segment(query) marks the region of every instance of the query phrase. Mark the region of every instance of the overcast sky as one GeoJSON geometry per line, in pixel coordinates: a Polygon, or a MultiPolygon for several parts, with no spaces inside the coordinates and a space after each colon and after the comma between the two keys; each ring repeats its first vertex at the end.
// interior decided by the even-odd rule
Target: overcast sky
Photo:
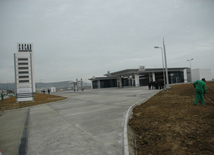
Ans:
{"type": "Polygon", "coordinates": [[[34,51],[35,78],[36,82],[55,82],[67,80],[73,80],[82,78],[84,80],[96,76],[102,76],[108,71],[113,72],[125,69],[133,69],[143,65],[147,68],[162,68],[162,63],[161,50],[153,48],[156,46],[163,47],[163,37],[166,45],[167,61],[168,67],[190,67],[190,63],[186,60],[193,58],[194,59],[191,63],[192,69],[199,68],[210,68],[212,71],[212,78],[214,78],[214,0],[0,0],[0,83],[14,82],[14,55],[17,51],[17,43],[33,43],[34,51]]]}

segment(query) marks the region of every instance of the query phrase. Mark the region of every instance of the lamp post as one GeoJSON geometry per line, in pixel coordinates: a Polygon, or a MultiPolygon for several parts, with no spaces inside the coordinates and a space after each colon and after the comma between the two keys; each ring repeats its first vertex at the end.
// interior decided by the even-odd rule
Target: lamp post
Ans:
{"type": "Polygon", "coordinates": [[[164,54],[165,58],[164,56],[165,60],[165,64],[166,74],[166,89],[167,89],[171,88],[169,86],[168,71],[167,64],[166,53],[164,40],[163,38],[163,46],[164,54]]]}
{"type": "Polygon", "coordinates": [[[165,80],[164,67],[164,63],[163,54],[162,47],[155,46],[154,48],[160,48],[161,50],[162,55],[162,59],[163,71],[164,84],[164,89],[165,87],[165,80]]]}
{"type": "Polygon", "coordinates": [[[191,66],[191,62],[193,59],[193,58],[189,60],[186,60],[190,62],[190,69],[191,81],[192,83],[192,79],[191,66]]]}

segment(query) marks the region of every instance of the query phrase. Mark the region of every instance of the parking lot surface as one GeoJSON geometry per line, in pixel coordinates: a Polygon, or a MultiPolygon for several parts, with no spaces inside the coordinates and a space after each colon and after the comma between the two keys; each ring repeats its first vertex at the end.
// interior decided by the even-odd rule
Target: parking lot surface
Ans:
{"type": "MultiPolygon", "coordinates": [[[[17,132],[16,138],[11,137],[9,141],[13,141],[16,145],[15,149],[19,148],[21,134],[20,130],[24,128],[24,123],[27,119],[27,111],[29,111],[27,141],[25,148],[28,155],[39,155],[43,154],[48,155],[56,154],[65,155],[77,154],[98,155],[121,155],[123,146],[122,137],[125,118],[126,113],[130,106],[139,101],[150,97],[159,91],[157,90],[148,90],[148,87],[136,87],[132,88],[122,88],[120,89],[116,88],[89,90],[76,92],[70,91],[63,91],[52,94],[54,95],[67,96],[68,99],[61,101],[15,110],[7,111],[0,117],[0,123],[4,123],[10,129],[10,123],[6,123],[7,117],[9,118],[15,111],[17,121],[13,124],[13,128],[19,127],[19,133],[17,132]]],[[[4,140],[0,140],[0,149],[2,150],[2,154],[13,154],[15,153],[10,153],[9,142],[5,143],[9,137],[4,135],[4,140]]],[[[0,136],[2,136],[6,130],[5,128],[1,126],[0,136]]]]}

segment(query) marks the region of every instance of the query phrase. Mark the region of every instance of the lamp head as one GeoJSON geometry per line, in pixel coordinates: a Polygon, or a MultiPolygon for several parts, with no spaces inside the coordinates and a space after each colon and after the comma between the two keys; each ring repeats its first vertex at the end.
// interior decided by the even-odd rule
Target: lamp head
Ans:
{"type": "Polygon", "coordinates": [[[194,59],[193,58],[189,60],[186,61],[190,61],[194,59]]]}
{"type": "Polygon", "coordinates": [[[153,48],[161,48],[157,46],[156,46],[153,48]]]}

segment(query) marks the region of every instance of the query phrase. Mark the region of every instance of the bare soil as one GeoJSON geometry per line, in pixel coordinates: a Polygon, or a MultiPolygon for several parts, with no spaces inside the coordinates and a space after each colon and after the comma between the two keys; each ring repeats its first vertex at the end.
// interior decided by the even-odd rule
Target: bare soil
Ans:
{"type": "MultiPolygon", "coordinates": [[[[129,125],[135,133],[137,137],[137,151],[138,155],[195,155],[209,155],[214,154],[214,103],[213,103],[205,97],[205,106],[203,106],[199,103],[194,107],[195,93],[194,88],[192,84],[183,84],[181,85],[176,85],[172,86],[170,90],[160,92],[146,102],[138,106],[133,109],[133,117],[129,121],[129,125]]],[[[214,101],[214,82],[206,82],[207,88],[207,97],[214,101]]]]}
{"type": "Polygon", "coordinates": [[[34,96],[34,101],[26,102],[16,102],[16,97],[14,96],[15,97],[6,98],[4,101],[0,100],[0,111],[10,110],[15,109],[31,106],[35,105],[44,104],[46,103],[58,101],[66,99],[66,97],[57,96],[48,94],[43,94],[35,93],[34,96]]]}

